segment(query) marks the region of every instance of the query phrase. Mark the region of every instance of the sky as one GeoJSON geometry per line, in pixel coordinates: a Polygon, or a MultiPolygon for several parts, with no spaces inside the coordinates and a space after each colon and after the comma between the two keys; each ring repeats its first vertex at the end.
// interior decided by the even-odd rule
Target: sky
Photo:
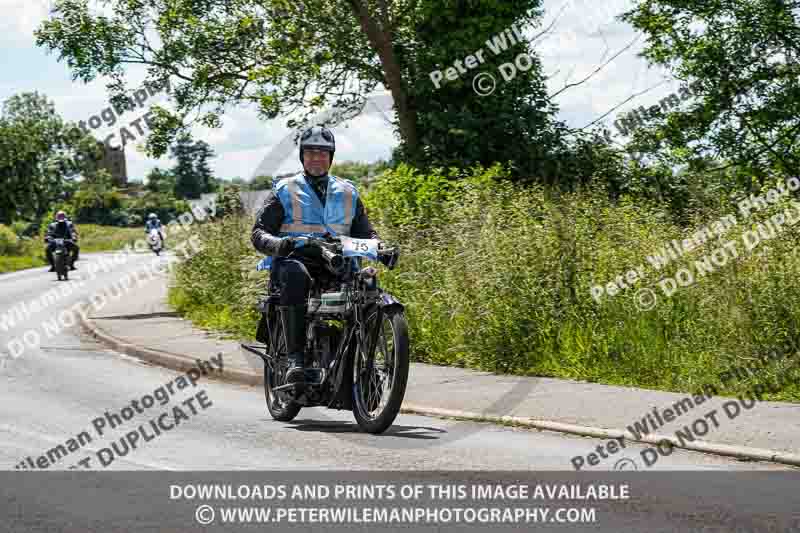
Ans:
{"type": "MultiPolygon", "coordinates": [[[[0,44],[4,67],[0,72],[0,102],[17,93],[38,91],[54,102],[58,112],[67,121],[87,120],[109,106],[105,80],[97,79],[88,84],[73,80],[66,64],[58,61],[58,55],[36,46],[33,32],[47,17],[52,0],[0,0],[0,44]]],[[[584,79],[639,35],[631,26],[614,19],[633,5],[632,0],[543,0],[545,14],[540,28],[520,28],[529,39],[555,21],[552,31],[535,41],[535,49],[544,66],[550,94],[555,94],[567,85],[584,79]]],[[[555,99],[560,109],[559,118],[573,127],[584,127],[634,94],[647,91],[618,108],[602,121],[610,130],[615,119],[634,107],[656,105],[660,99],[677,90],[679,84],[660,69],[651,67],[637,55],[645,41],[642,35],[635,44],[584,83],[561,92],[555,99]]],[[[220,129],[194,127],[193,138],[209,142],[216,155],[210,163],[215,175],[223,179],[252,178],[268,154],[278,162],[274,174],[299,171],[298,152],[275,147],[291,133],[285,126],[286,119],[259,120],[253,107],[240,107],[226,112],[220,129]]],[[[398,141],[383,112],[366,113],[334,128],[337,140],[336,161],[352,160],[372,162],[389,157],[398,141]]],[[[126,144],[126,155],[129,179],[142,179],[155,166],[166,168],[173,165],[168,156],[158,160],[149,158],[135,149],[142,137],[133,127],[128,127],[137,139],[126,144]]],[[[122,115],[114,127],[102,125],[92,132],[101,140],[111,133],[117,134],[111,144],[119,143],[119,128],[143,116],[147,109],[136,109],[122,115]]],[[[143,71],[127,71],[130,87],[137,87],[144,79],[143,71]]],[[[170,107],[162,93],[148,98],[144,105],[155,103],[170,107]]],[[[502,75],[495,73],[496,82],[503,83],[502,75]]],[[[616,140],[625,139],[617,133],[616,140]]]]}

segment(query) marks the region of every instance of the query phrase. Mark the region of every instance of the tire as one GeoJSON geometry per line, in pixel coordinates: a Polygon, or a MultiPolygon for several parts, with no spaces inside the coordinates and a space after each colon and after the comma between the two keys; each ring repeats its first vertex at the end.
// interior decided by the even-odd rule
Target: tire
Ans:
{"type": "MultiPolygon", "coordinates": [[[[353,412],[358,425],[365,431],[372,434],[381,434],[390,427],[398,415],[404,398],[409,372],[409,342],[408,325],[403,313],[397,310],[385,312],[382,322],[383,335],[379,334],[377,344],[371,359],[384,368],[385,376],[376,376],[374,369],[371,374],[373,379],[369,379],[361,349],[357,351],[353,364],[353,412]],[[381,384],[376,385],[374,379],[381,378],[381,384]],[[388,343],[391,336],[391,347],[388,343]]],[[[367,320],[367,324],[374,324],[377,312],[372,312],[367,320]]]]}
{"type": "Polygon", "coordinates": [[[63,254],[56,254],[54,258],[54,266],[58,277],[58,281],[62,281],[62,278],[66,279],[65,260],[63,254]]]}
{"type": "MultiPolygon", "coordinates": [[[[279,364],[276,359],[269,363],[265,362],[264,367],[264,386],[265,398],[268,410],[273,419],[280,422],[288,422],[294,419],[300,411],[302,406],[292,401],[285,402],[281,402],[272,391],[275,384],[282,382],[281,376],[275,374],[273,367],[279,364]]],[[[279,328],[278,339],[278,346],[271,353],[272,357],[285,356],[286,351],[282,324],[280,320],[276,320],[276,327],[279,328]]]]}

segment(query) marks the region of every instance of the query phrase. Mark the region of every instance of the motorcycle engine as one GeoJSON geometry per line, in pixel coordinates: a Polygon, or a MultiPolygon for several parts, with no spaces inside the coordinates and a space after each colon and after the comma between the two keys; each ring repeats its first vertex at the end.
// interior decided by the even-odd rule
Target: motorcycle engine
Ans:
{"type": "Polygon", "coordinates": [[[330,369],[330,365],[333,360],[338,343],[340,329],[321,320],[315,320],[309,325],[308,332],[308,339],[311,349],[309,353],[312,357],[311,367],[330,369]]]}

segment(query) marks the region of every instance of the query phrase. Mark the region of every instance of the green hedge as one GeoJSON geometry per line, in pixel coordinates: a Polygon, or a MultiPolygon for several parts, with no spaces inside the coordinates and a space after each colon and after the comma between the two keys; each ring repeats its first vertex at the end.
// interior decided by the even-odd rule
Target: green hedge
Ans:
{"type": "MultiPolygon", "coordinates": [[[[714,272],[665,299],[656,285],[663,275],[670,275],[742,233],[783,206],[776,206],[735,227],[728,235],[656,272],[645,259],[671,240],[686,238],[694,229],[677,226],[662,207],[629,198],[612,203],[601,190],[553,195],[540,188],[520,188],[502,180],[502,169],[474,169],[455,181],[441,175],[422,175],[403,167],[377,181],[364,201],[383,239],[398,243],[403,253],[397,270],[381,273],[382,285],[406,303],[415,361],[524,375],[549,376],[688,392],[715,380],[722,371],[775,349],[786,350],[800,347],[800,259],[796,253],[800,224],[714,272]],[[592,286],[606,283],[642,264],[646,277],[633,288],[597,303],[591,296],[592,286]],[[636,289],[654,288],[660,300],[651,311],[639,311],[635,305],[636,289]]],[[[258,258],[249,241],[252,219],[231,217],[205,234],[206,250],[179,268],[172,298],[180,310],[205,325],[252,337],[258,315],[251,309],[267,275],[253,272],[258,258]]],[[[772,398],[800,400],[800,389],[795,384],[772,398]]]]}

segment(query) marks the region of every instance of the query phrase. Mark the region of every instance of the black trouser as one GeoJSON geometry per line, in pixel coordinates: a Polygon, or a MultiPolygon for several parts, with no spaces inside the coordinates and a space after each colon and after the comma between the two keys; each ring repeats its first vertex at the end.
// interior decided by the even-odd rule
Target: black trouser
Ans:
{"type": "Polygon", "coordinates": [[[300,306],[306,304],[311,287],[313,283],[313,279],[308,266],[299,260],[293,259],[280,259],[275,266],[276,282],[280,289],[280,306],[300,306]]]}
{"type": "MultiPolygon", "coordinates": [[[[72,243],[65,243],[65,246],[70,253],[72,257],[71,264],[74,264],[78,260],[79,256],[79,245],[72,243]]],[[[47,246],[45,251],[47,260],[52,268],[53,265],[54,267],[53,252],[56,248],[55,242],[50,242],[47,246]]]]}
{"type": "Polygon", "coordinates": [[[324,275],[321,265],[310,259],[305,260],[280,258],[274,261],[272,271],[271,284],[279,289],[280,293],[279,303],[281,315],[285,329],[287,346],[286,347],[290,360],[297,360],[301,366],[305,366],[302,356],[306,340],[306,325],[305,316],[307,309],[307,301],[315,280],[324,275]]]}

